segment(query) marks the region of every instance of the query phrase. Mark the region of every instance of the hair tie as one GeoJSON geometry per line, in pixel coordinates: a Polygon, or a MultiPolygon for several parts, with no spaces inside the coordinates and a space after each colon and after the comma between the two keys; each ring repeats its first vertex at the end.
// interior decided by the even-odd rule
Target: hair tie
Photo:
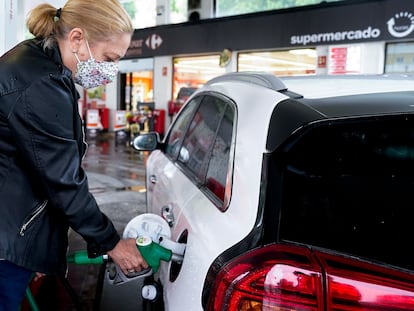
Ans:
{"type": "Polygon", "coordinates": [[[54,22],[55,22],[59,21],[61,14],[62,9],[60,8],[56,10],[56,13],[54,17],[54,22]]]}

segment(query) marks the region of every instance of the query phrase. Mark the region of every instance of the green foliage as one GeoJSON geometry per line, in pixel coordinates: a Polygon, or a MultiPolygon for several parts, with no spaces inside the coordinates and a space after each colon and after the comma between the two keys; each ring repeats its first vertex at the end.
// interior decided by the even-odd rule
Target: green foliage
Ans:
{"type": "Polygon", "coordinates": [[[171,12],[179,12],[179,8],[177,4],[177,1],[175,0],[171,0],[171,9],[170,7],[171,12]]]}
{"type": "Polygon", "coordinates": [[[130,0],[132,1],[124,1],[123,0],[122,5],[127,12],[131,18],[132,19],[134,19],[137,11],[136,6],[136,1],[134,0],[130,0]]]}

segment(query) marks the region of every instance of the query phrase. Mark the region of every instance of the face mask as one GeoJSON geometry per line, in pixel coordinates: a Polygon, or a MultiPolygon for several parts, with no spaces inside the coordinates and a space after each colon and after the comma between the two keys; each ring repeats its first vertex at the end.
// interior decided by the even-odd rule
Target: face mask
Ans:
{"type": "Polygon", "coordinates": [[[74,80],[76,83],[87,89],[107,84],[113,81],[117,74],[119,69],[118,63],[112,62],[100,62],[94,59],[91,53],[88,42],[86,42],[90,57],[87,61],[82,61],[81,62],[76,52],[74,54],[78,62],[77,69],[74,80]]]}

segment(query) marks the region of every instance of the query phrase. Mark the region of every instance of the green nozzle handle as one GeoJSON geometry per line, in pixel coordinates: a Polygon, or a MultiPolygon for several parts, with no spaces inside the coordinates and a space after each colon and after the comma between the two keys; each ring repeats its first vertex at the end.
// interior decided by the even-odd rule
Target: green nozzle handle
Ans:
{"type": "MultiPolygon", "coordinates": [[[[152,269],[155,274],[158,270],[160,265],[160,261],[162,260],[167,262],[171,260],[172,256],[172,251],[165,248],[158,244],[153,242],[151,238],[144,236],[139,236],[136,240],[137,247],[145,260],[152,269]]],[[[89,258],[86,250],[80,250],[82,251],[77,251],[67,256],[67,262],[76,264],[80,265],[97,264],[102,264],[107,261],[104,256],[99,256],[95,258],[89,258]]]]}
{"type": "Polygon", "coordinates": [[[172,251],[163,247],[158,244],[153,242],[151,238],[145,236],[141,236],[136,239],[136,243],[139,250],[141,254],[152,269],[155,274],[158,270],[160,265],[160,261],[162,260],[167,262],[171,260],[172,256],[172,251]]]}
{"type": "Polygon", "coordinates": [[[77,251],[67,256],[67,262],[70,263],[74,263],[80,265],[85,264],[101,264],[105,263],[104,256],[99,256],[95,258],[89,258],[86,250],[80,250],[82,251],[77,251]]]}

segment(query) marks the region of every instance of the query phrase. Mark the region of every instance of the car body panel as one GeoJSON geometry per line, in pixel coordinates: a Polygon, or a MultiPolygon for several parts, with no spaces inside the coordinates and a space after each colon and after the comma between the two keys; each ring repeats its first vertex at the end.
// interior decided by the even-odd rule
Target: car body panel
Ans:
{"type": "MultiPolygon", "coordinates": [[[[324,78],[314,77],[315,83],[303,77],[286,78],[286,85],[292,86],[291,92],[300,93],[309,93],[309,97],[303,98],[292,93],[288,94],[285,89],[274,90],[271,86],[266,86],[244,81],[214,80],[195,92],[181,109],[167,133],[163,145],[187,107],[191,107],[199,98],[218,97],[223,98],[236,107],[231,154],[231,173],[228,177],[231,181],[231,197],[228,209],[220,209],[204,189],[180,162],[169,157],[163,149],[153,151],[147,162],[147,194],[148,212],[163,216],[163,208],[167,207],[175,216],[171,227],[172,239],[181,243],[185,235],[186,251],[178,273],[171,280],[171,271],[178,269],[176,263],[163,263],[157,276],[164,288],[163,295],[166,310],[203,310],[202,296],[209,285],[208,278],[214,281],[215,273],[226,261],[248,250],[242,247],[252,247],[252,243],[242,243],[258,232],[259,240],[255,246],[260,246],[264,243],[277,243],[280,229],[278,219],[282,205],[280,201],[265,202],[264,198],[272,197],[268,192],[273,190],[266,187],[268,177],[274,182],[277,179],[267,176],[267,167],[275,154],[284,148],[287,150],[305,135],[322,124],[327,127],[342,121],[375,120],[388,114],[403,116],[414,113],[414,79],[409,80],[403,79],[400,85],[391,81],[383,85],[374,83],[378,78],[359,77],[365,82],[353,77],[348,80],[341,78],[331,77],[336,83],[324,78]],[[399,102],[392,102],[396,97],[389,93],[378,94],[382,91],[394,91],[398,90],[412,90],[398,95],[399,102]],[[375,93],[375,96],[368,95],[344,96],[355,93],[358,88],[363,93],[375,93]],[[320,98],[313,98],[312,93],[320,98]]],[[[307,157],[306,151],[298,156],[307,157]]],[[[294,188],[291,194],[295,198],[294,188]]],[[[289,215],[294,219],[296,215],[289,215]]]]}
{"type": "MultiPolygon", "coordinates": [[[[177,240],[184,230],[188,230],[187,249],[181,271],[174,283],[169,281],[169,271],[171,264],[163,264],[160,270],[160,277],[166,293],[164,297],[165,305],[172,310],[189,310],[194,308],[194,302],[181,299],[177,293],[185,289],[188,296],[197,301],[201,310],[201,297],[202,287],[209,267],[215,258],[222,252],[245,237],[252,229],[256,221],[260,188],[262,157],[265,150],[266,137],[260,134],[266,131],[272,111],[278,101],[285,99],[285,96],[267,89],[260,90],[250,89],[244,83],[222,93],[237,102],[247,102],[242,107],[254,106],[246,109],[240,107],[237,112],[237,121],[235,135],[235,149],[233,173],[233,185],[230,206],[225,212],[221,212],[194,184],[182,171],[178,164],[173,164],[163,152],[157,150],[152,153],[147,162],[148,204],[149,212],[161,215],[161,208],[168,205],[174,209],[175,223],[171,229],[173,240],[177,240]],[[158,181],[154,186],[149,179],[152,175],[156,175],[158,181]],[[261,120],[255,126],[251,126],[251,120],[261,120]],[[245,92],[252,93],[250,97],[242,96],[245,92]],[[165,189],[171,190],[166,193],[165,189]]],[[[211,91],[207,88],[206,92],[211,91]]]]}

